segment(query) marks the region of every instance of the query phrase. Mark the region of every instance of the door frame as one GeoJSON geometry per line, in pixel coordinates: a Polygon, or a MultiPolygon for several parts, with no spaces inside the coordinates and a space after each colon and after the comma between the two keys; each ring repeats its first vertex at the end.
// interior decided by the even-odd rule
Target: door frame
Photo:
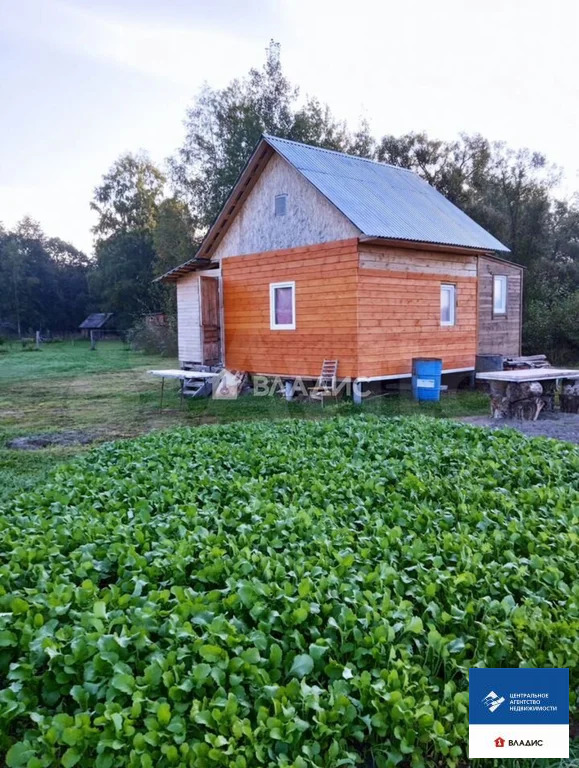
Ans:
{"type": "Polygon", "coordinates": [[[209,274],[203,275],[202,272],[199,276],[199,323],[202,365],[215,365],[224,363],[223,356],[223,337],[222,314],[221,279],[220,274],[209,274]],[[217,289],[217,299],[216,318],[218,352],[217,359],[207,363],[205,352],[205,327],[203,321],[203,279],[215,280],[217,289]]]}

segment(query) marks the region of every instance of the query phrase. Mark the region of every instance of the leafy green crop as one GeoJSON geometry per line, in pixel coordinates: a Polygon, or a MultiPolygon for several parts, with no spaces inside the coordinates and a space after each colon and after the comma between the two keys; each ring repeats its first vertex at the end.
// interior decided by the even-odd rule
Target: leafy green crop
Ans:
{"type": "Polygon", "coordinates": [[[579,451],[568,444],[528,439],[511,431],[485,431],[451,422],[356,417],[318,422],[259,423],[185,430],[104,446],[56,474],[52,484],[18,498],[0,516],[0,750],[7,766],[209,767],[394,765],[458,765],[465,755],[468,724],[468,666],[566,666],[575,671],[579,658],[577,538],[579,451]]]}

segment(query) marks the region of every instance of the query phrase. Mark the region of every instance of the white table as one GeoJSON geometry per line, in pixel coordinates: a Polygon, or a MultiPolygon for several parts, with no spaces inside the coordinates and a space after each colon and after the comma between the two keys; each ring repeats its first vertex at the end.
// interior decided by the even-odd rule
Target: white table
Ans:
{"type": "Polygon", "coordinates": [[[553,380],[566,378],[573,379],[579,379],[579,370],[556,368],[538,368],[536,369],[518,369],[506,371],[490,371],[478,373],[476,375],[477,380],[498,381],[512,383],[532,382],[546,380],[553,380]]]}
{"type": "Polygon", "coordinates": [[[164,383],[165,379],[173,379],[181,381],[181,407],[183,402],[183,380],[205,380],[220,376],[220,374],[213,372],[176,369],[154,369],[147,372],[151,375],[161,377],[161,387],[160,410],[162,410],[163,405],[164,383]]]}
{"type": "Polygon", "coordinates": [[[489,382],[491,401],[491,414],[493,418],[504,418],[516,415],[520,418],[531,418],[535,421],[544,407],[552,409],[554,401],[554,396],[558,381],[567,379],[572,380],[579,380],[579,370],[559,368],[539,368],[537,369],[519,369],[503,371],[489,371],[477,373],[475,379],[489,382]],[[527,387],[522,390],[514,386],[526,384],[531,385],[549,381],[555,384],[546,388],[537,387],[537,393],[527,387]],[[524,389],[528,390],[528,396],[519,396],[524,389]],[[534,413],[529,412],[529,408],[534,408],[534,413]]]}

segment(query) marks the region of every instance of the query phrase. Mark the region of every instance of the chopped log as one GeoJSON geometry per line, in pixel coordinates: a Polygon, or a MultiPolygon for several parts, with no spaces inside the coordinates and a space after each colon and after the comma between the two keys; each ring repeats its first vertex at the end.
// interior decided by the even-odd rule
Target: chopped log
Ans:
{"type": "Polygon", "coordinates": [[[575,380],[569,379],[564,379],[562,383],[560,398],[560,407],[562,412],[571,413],[579,413],[579,379],[575,380]]]}
{"type": "Polygon", "coordinates": [[[509,417],[509,399],[505,396],[507,386],[505,382],[501,381],[489,381],[491,400],[490,404],[491,408],[491,416],[495,419],[504,419],[509,417]]]}
{"type": "Polygon", "coordinates": [[[547,412],[553,412],[555,409],[555,403],[557,388],[557,380],[547,380],[542,382],[543,392],[542,398],[544,403],[544,410],[547,412]]]}
{"type": "Polygon", "coordinates": [[[509,401],[509,411],[511,418],[516,418],[520,420],[535,420],[544,406],[542,398],[543,388],[540,382],[523,382],[517,383],[511,382],[507,387],[507,397],[509,401]]]}
{"type": "Polygon", "coordinates": [[[496,419],[515,418],[523,420],[536,420],[543,409],[549,406],[552,396],[549,392],[545,395],[543,385],[538,382],[513,382],[491,381],[491,416],[496,419]]]}
{"type": "Polygon", "coordinates": [[[514,402],[531,398],[541,397],[543,390],[542,383],[536,382],[522,381],[520,382],[509,382],[506,393],[510,401],[514,402]]]}

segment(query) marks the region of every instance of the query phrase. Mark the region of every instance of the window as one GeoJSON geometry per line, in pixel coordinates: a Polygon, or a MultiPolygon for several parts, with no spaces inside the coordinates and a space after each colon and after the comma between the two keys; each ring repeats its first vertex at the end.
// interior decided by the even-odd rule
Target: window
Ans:
{"type": "Polygon", "coordinates": [[[451,284],[441,284],[441,292],[440,296],[441,308],[441,325],[446,326],[451,326],[455,325],[456,290],[456,286],[451,284]]]}
{"type": "Polygon", "coordinates": [[[501,275],[493,275],[493,315],[502,315],[506,314],[507,308],[507,276],[501,275]]]}
{"type": "Polygon", "coordinates": [[[296,326],[295,319],[295,282],[287,282],[283,283],[270,283],[270,328],[276,330],[294,330],[296,326]]]}
{"type": "Polygon", "coordinates": [[[275,216],[285,216],[287,211],[287,194],[275,195],[275,201],[274,210],[275,216]]]}

